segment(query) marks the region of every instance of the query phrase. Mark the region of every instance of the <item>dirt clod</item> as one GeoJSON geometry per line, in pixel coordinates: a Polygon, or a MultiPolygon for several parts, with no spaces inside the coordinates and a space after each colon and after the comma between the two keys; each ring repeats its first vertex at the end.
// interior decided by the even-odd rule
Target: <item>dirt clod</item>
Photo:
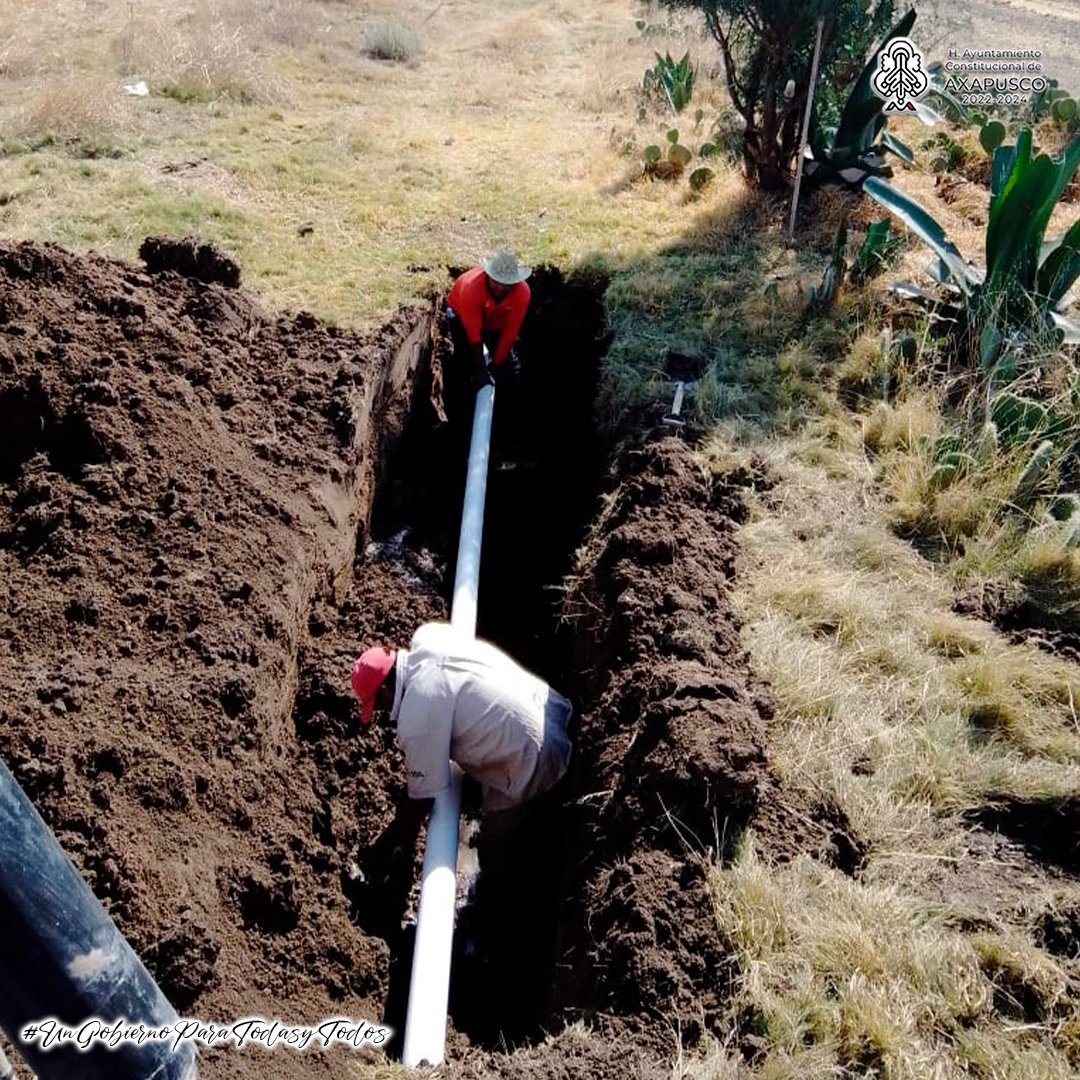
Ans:
{"type": "MultiPolygon", "coordinates": [[[[240,283],[240,268],[236,263],[212,246],[191,237],[176,239],[165,237],[149,237],[140,245],[139,254],[149,272],[155,274],[172,271],[188,278],[210,284],[219,284],[229,288],[237,288],[240,283]]],[[[196,300],[195,305],[213,308],[214,304],[196,300]]]]}

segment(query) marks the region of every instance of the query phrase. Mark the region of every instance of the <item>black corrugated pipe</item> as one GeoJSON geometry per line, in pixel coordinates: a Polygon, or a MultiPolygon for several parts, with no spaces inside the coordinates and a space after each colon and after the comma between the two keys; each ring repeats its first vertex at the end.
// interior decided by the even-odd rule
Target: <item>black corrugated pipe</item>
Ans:
{"type": "Polygon", "coordinates": [[[152,1030],[175,1023],[177,1014],[103,908],[6,766],[0,761],[0,1027],[41,1080],[194,1080],[197,1073],[195,1047],[186,1041],[174,1050],[172,1041],[121,1042],[112,1049],[97,1043],[84,1050],[70,1042],[47,1049],[21,1036],[26,1026],[48,1017],[87,1035],[95,1029],[91,1017],[110,1023],[120,1019],[152,1030]]]}

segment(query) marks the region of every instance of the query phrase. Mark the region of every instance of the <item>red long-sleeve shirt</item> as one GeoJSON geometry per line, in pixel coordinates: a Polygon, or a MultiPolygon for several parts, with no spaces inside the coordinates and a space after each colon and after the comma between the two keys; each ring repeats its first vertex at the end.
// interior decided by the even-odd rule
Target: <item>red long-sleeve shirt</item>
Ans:
{"type": "Polygon", "coordinates": [[[460,319],[470,344],[478,344],[482,341],[488,346],[493,366],[497,367],[505,361],[519,333],[530,302],[531,292],[527,283],[520,282],[512,286],[502,300],[496,301],[487,287],[486,274],[482,267],[467,271],[459,276],[450,290],[447,301],[448,305],[460,319]]]}

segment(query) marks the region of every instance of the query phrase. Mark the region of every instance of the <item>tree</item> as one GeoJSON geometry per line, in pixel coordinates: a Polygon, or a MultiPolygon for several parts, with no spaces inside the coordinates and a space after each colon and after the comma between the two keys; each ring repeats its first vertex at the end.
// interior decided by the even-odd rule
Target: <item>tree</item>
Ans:
{"type": "Polygon", "coordinates": [[[707,28],[720,47],[731,101],[745,123],[744,158],[747,179],[765,190],[780,190],[789,184],[799,143],[800,124],[806,101],[818,17],[825,17],[818,103],[815,110],[819,124],[838,108],[839,92],[855,77],[872,42],[888,31],[895,11],[895,0],[878,0],[867,5],[866,0],[662,0],[667,6],[700,9],[707,28]]]}

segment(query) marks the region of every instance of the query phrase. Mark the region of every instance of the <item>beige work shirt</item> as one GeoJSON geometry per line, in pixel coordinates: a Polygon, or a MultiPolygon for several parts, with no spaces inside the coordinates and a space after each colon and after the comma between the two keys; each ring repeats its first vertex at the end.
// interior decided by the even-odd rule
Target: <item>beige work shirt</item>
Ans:
{"type": "Polygon", "coordinates": [[[428,623],[416,630],[408,650],[398,650],[395,697],[391,715],[397,726],[397,739],[405,754],[410,798],[431,798],[449,784],[451,760],[483,785],[486,810],[508,809],[548,789],[565,773],[572,748],[565,728],[573,710],[569,702],[494,646],[462,634],[445,623],[428,623]]]}

